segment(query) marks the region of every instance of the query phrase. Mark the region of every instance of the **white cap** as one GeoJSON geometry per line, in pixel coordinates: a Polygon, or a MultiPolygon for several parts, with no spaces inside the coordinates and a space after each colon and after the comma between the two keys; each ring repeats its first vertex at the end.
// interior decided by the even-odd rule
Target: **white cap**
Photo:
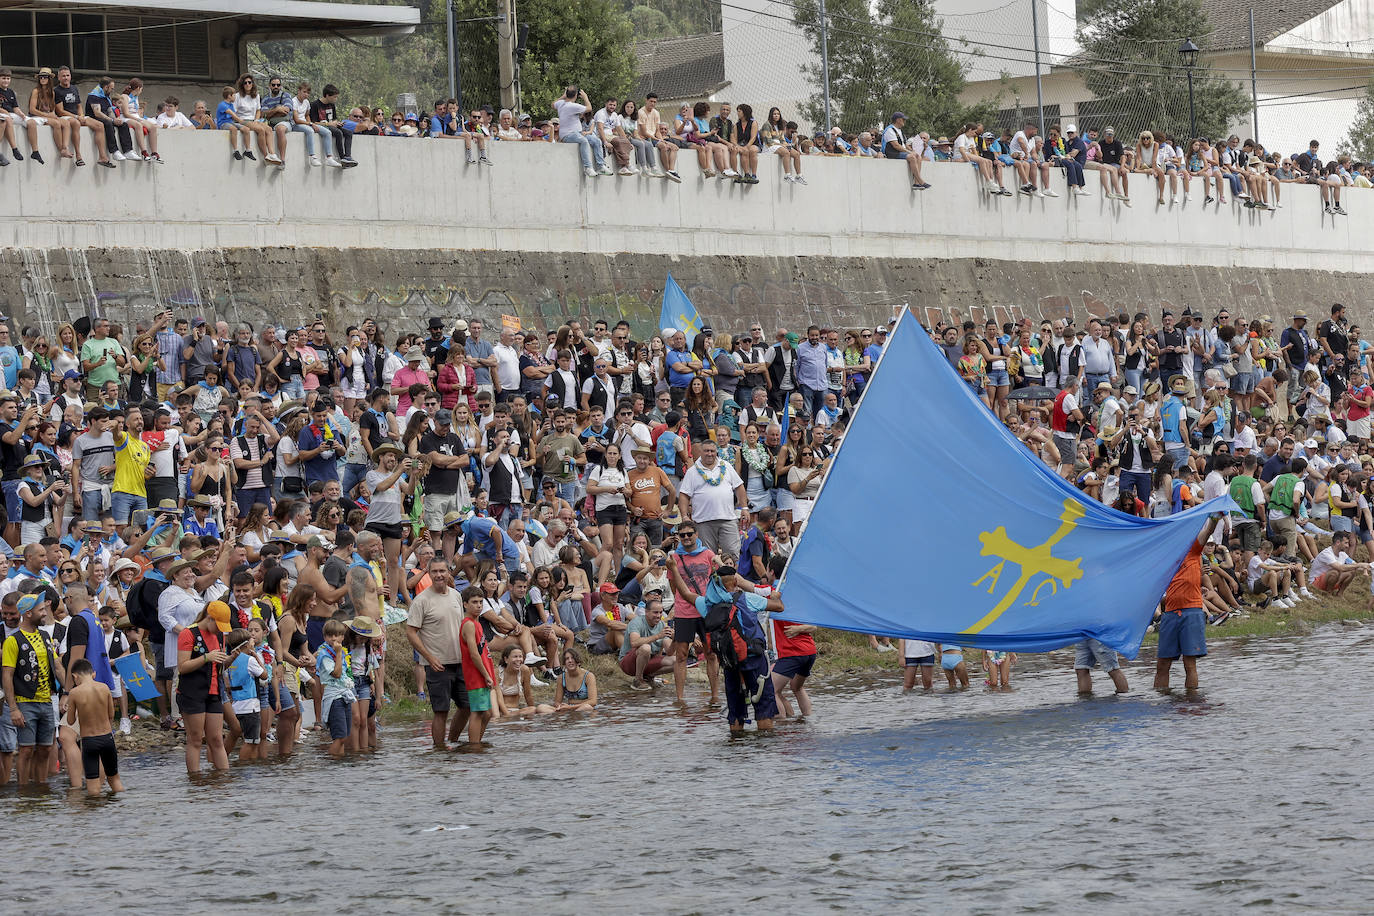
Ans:
{"type": "Polygon", "coordinates": [[[1077,134],[1078,132],[1076,124],[1071,124],[1066,125],[1065,132],[1068,133],[1072,133],[1077,134]]]}
{"type": "Polygon", "coordinates": [[[661,329],[661,336],[665,341],[677,333],[677,329],[670,327],[665,327],[661,329]]]}

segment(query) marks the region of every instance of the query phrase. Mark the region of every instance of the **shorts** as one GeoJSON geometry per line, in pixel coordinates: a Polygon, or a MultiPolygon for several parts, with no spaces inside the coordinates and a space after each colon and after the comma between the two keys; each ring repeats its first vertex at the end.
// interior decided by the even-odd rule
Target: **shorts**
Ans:
{"type": "Polygon", "coordinates": [[[604,524],[619,525],[623,526],[627,524],[627,511],[625,505],[613,505],[596,509],[596,520],[598,524],[604,524]]]}
{"type": "MultiPolygon", "coordinates": [[[[8,519],[19,520],[21,516],[21,499],[18,493],[18,488],[21,481],[16,479],[0,481],[0,488],[3,492],[6,513],[8,519]]],[[[122,522],[127,524],[127,516],[122,522]]]]}
{"type": "Polygon", "coordinates": [[[464,685],[461,664],[445,664],[443,672],[436,672],[430,666],[425,666],[425,687],[432,710],[436,713],[447,713],[453,700],[461,708],[465,710],[468,706],[467,692],[464,685]]]}
{"type": "Polygon", "coordinates": [[[491,703],[491,689],[486,687],[478,688],[466,690],[468,706],[471,712],[490,712],[492,708],[491,703]]]}
{"type": "Polygon", "coordinates": [[[1009,166],[1013,166],[1015,161],[1009,154],[996,154],[996,161],[1004,165],[1009,166]]]}
{"type": "Polygon", "coordinates": [[[329,618],[317,617],[309,617],[306,624],[307,646],[312,653],[316,652],[324,639],[324,627],[329,618]]]}
{"type": "Polygon", "coordinates": [[[291,116],[285,115],[277,115],[275,116],[271,116],[266,119],[266,123],[274,129],[277,125],[285,123],[289,124],[292,121],[291,116]]]}
{"type": "Polygon", "coordinates": [[[1261,541],[1261,527],[1258,522],[1236,524],[1234,530],[1243,551],[1257,552],[1261,541]]]}
{"type": "Polygon", "coordinates": [[[933,667],[935,663],[935,657],[934,654],[915,658],[911,657],[904,658],[904,667],[933,667]]]}
{"type": "Polygon", "coordinates": [[[24,717],[25,725],[16,728],[17,742],[20,747],[49,746],[53,745],[56,726],[56,711],[50,701],[34,702],[17,701],[17,707],[24,717]]]}
{"type": "Polygon", "coordinates": [[[724,678],[728,720],[731,725],[742,725],[748,721],[748,708],[752,701],[755,715],[758,720],[773,719],[777,714],[776,697],[768,669],[766,656],[751,657],[735,672],[726,674],[724,678]]]}
{"type": "Polygon", "coordinates": [[[1010,378],[1007,369],[989,369],[987,373],[987,384],[993,387],[1010,385],[1010,378]]]}
{"type": "Polygon", "coordinates": [[[1358,439],[1370,439],[1371,423],[1369,415],[1358,419],[1347,419],[1347,433],[1349,438],[1358,439]]]}
{"type": "Polygon", "coordinates": [[[332,740],[346,739],[351,733],[352,713],[352,703],[341,697],[336,697],[330,705],[326,718],[328,729],[332,740]]]}
{"type": "Polygon", "coordinates": [[[1243,395],[1253,393],[1255,386],[1255,376],[1253,372],[1239,372],[1234,376],[1230,378],[1229,385],[1229,390],[1234,393],[1243,395]]]}
{"type": "Polygon", "coordinates": [[[165,643],[152,643],[153,657],[156,661],[154,676],[155,680],[166,681],[171,681],[175,678],[176,672],[175,666],[166,666],[162,663],[165,657],[165,643]]]}
{"type": "MultiPolygon", "coordinates": [[[[269,700],[276,700],[275,705],[269,708],[275,708],[280,714],[295,708],[296,702],[290,689],[280,689],[274,684],[269,686],[269,700]]],[[[294,674],[291,679],[294,680],[294,674]]]]}
{"type": "Polygon", "coordinates": [[[587,648],[590,653],[596,655],[608,655],[618,653],[619,648],[611,644],[607,634],[599,638],[588,641],[587,648]]]}
{"type": "Polygon", "coordinates": [[[941,657],[941,666],[944,671],[954,671],[964,660],[962,653],[944,652],[941,657]]]}
{"type": "Polygon", "coordinates": [[[1096,665],[1100,665],[1104,673],[1109,673],[1120,668],[1116,652],[1094,638],[1088,638],[1076,644],[1075,649],[1075,670],[1085,669],[1090,670],[1096,665]]]}
{"type": "MultiPolygon", "coordinates": [[[[1316,577],[1310,584],[1312,589],[1324,592],[1328,590],[1327,583],[1327,573],[1323,573],[1316,577]]],[[[1333,583],[1331,590],[1334,590],[1334,585],[1333,583]]]]}
{"type": "MultiPolygon", "coordinates": [[[[644,675],[650,677],[674,664],[674,658],[661,653],[651,656],[645,664],[644,675]]],[[[633,678],[636,673],[636,653],[628,650],[619,660],[619,666],[622,672],[633,678]]]]}
{"type": "Polygon", "coordinates": [[[99,780],[102,766],[107,777],[118,775],[118,762],[113,733],[92,737],[83,737],[79,740],[85,779],[90,780],[99,780]]]}
{"type": "Polygon", "coordinates": [[[200,696],[189,696],[178,690],[176,694],[177,711],[184,716],[204,714],[223,714],[222,698],[218,695],[200,696]]]}
{"type": "Polygon", "coordinates": [[[443,521],[445,515],[449,512],[458,511],[462,508],[459,504],[460,498],[458,493],[446,494],[427,492],[423,495],[423,526],[430,531],[442,531],[444,527],[443,521]]]}
{"type": "Polygon", "coordinates": [[[376,534],[384,540],[401,540],[404,535],[404,526],[399,523],[391,524],[370,522],[365,525],[365,530],[370,531],[376,534]]]}
{"type": "Polygon", "coordinates": [[[818,655],[814,654],[799,656],[781,657],[776,660],[773,667],[773,673],[789,678],[798,677],[809,677],[818,655]]]}
{"type": "Polygon", "coordinates": [[[1159,625],[1159,639],[1157,655],[1158,660],[1171,660],[1181,656],[1190,657],[1199,657],[1207,655],[1205,636],[1206,617],[1202,608],[1185,608],[1181,612],[1165,611],[1159,625]]]}
{"type": "Polygon", "coordinates": [[[18,749],[17,730],[10,720],[9,708],[6,702],[0,699],[0,754],[14,754],[18,749]]]}
{"type": "Polygon", "coordinates": [[[1336,515],[1331,515],[1329,519],[1332,532],[1353,532],[1355,529],[1355,520],[1353,517],[1336,515]]]}
{"type": "Polygon", "coordinates": [[[690,644],[699,636],[704,645],[706,641],[706,630],[704,618],[699,617],[685,618],[675,617],[673,621],[673,642],[690,644]]]}
{"type": "Polygon", "coordinates": [[[248,713],[236,714],[242,733],[245,744],[255,745],[261,743],[261,711],[248,713]]]}

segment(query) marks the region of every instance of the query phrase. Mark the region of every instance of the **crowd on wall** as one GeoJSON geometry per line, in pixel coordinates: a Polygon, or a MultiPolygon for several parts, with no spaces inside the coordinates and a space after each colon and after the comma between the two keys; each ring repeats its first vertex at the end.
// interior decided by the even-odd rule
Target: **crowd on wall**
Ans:
{"type": "MultiPolygon", "coordinates": [[[[1102,194],[1130,206],[1132,179],[1161,205],[1188,204],[1196,194],[1204,204],[1226,204],[1227,193],[1249,208],[1279,209],[1283,184],[1316,184],[1325,211],[1343,216],[1342,188],[1374,186],[1374,164],[1357,162],[1345,153],[1324,161],[1318,140],[1291,156],[1269,151],[1253,140],[1178,137],[1163,131],[1142,130],[1137,137],[1119,138],[1111,125],[1079,132],[1077,124],[1053,124],[1042,138],[1035,122],[997,131],[969,122],[952,139],[909,125],[903,112],[894,113],[887,124],[851,133],[835,127],[808,135],[774,106],[759,120],[750,104],[695,102],[664,113],[652,91],[643,100],[610,98],[596,106],[583,90],[571,86],[539,116],[481,104],[462,111],[457,99],[436,99],[430,112],[341,104],[337,87],[325,84],[317,95],[308,81],[287,86],[282,77],[244,74],[217,100],[195,100],[187,114],[176,96],[144,105],[142,79],[129,79],[121,91],[113,78],[101,77],[87,95],[74,85],[70,67],[40,68],[25,106],[16,98],[9,69],[0,69],[0,107],[5,113],[3,137],[15,159],[23,160],[17,134],[27,133],[30,159],[41,164],[37,131],[50,128],[60,156],[82,166],[82,128],[89,130],[98,165],[111,168],[124,161],[160,163],[159,130],[225,130],[233,158],[285,168],[289,135],[301,132],[310,166],[355,167],[351,149],[354,136],[450,139],[464,143],[466,162],[492,165],[491,148],[499,142],[543,141],[576,144],[585,176],[638,176],[682,182],[678,158],[695,159],[699,176],[757,184],[759,156],[776,155],[783,182],[806,184],[802,163],[811,155],[905,160],[915,191],[930,188],[924,169],[937,162],[965,162],[977,171],[981,188],[993,195],[1061,196],[1055,187],[1062,173],[1066,194],[1088,195],[1087,172],[1097,173],[1102,194]]],[[[0,166],[11,161],[0,152],[0,166]]]]}

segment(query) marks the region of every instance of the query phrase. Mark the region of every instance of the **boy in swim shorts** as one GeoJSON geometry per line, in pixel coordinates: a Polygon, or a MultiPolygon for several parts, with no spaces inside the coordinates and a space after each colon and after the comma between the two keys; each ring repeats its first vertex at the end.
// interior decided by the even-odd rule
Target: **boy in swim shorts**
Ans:
{"type": "Polygon", "coordinates": [[[71,672],[75,685],[69,694],[69,706],[66,718],[67,724],[76,727],[79,720],[80,746],[87,795],[98,795],[100,791],[102,766],[111,790],[115,793],[125,791],[118,773],[118,762],[112,727],[114,701],[110,691],[105,685],[94,679],[94,668],[90,661],[83,658],[73,663],[71,672]]]}

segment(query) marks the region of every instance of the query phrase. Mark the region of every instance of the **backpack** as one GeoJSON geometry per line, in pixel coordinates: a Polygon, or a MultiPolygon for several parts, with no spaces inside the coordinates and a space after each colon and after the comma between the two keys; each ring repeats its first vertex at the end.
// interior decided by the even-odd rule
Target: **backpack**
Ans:
{"type": "Polygon", "coordinates": [[[766,635],[754,612],[749,608],[742,594],[733,602],[712,604],[708,608],[705,620],[707,649],[716,654],[723,669],[727,671],[735,671],[743,667],[749,659],[763,656],[766,650],[766,635]]]}

